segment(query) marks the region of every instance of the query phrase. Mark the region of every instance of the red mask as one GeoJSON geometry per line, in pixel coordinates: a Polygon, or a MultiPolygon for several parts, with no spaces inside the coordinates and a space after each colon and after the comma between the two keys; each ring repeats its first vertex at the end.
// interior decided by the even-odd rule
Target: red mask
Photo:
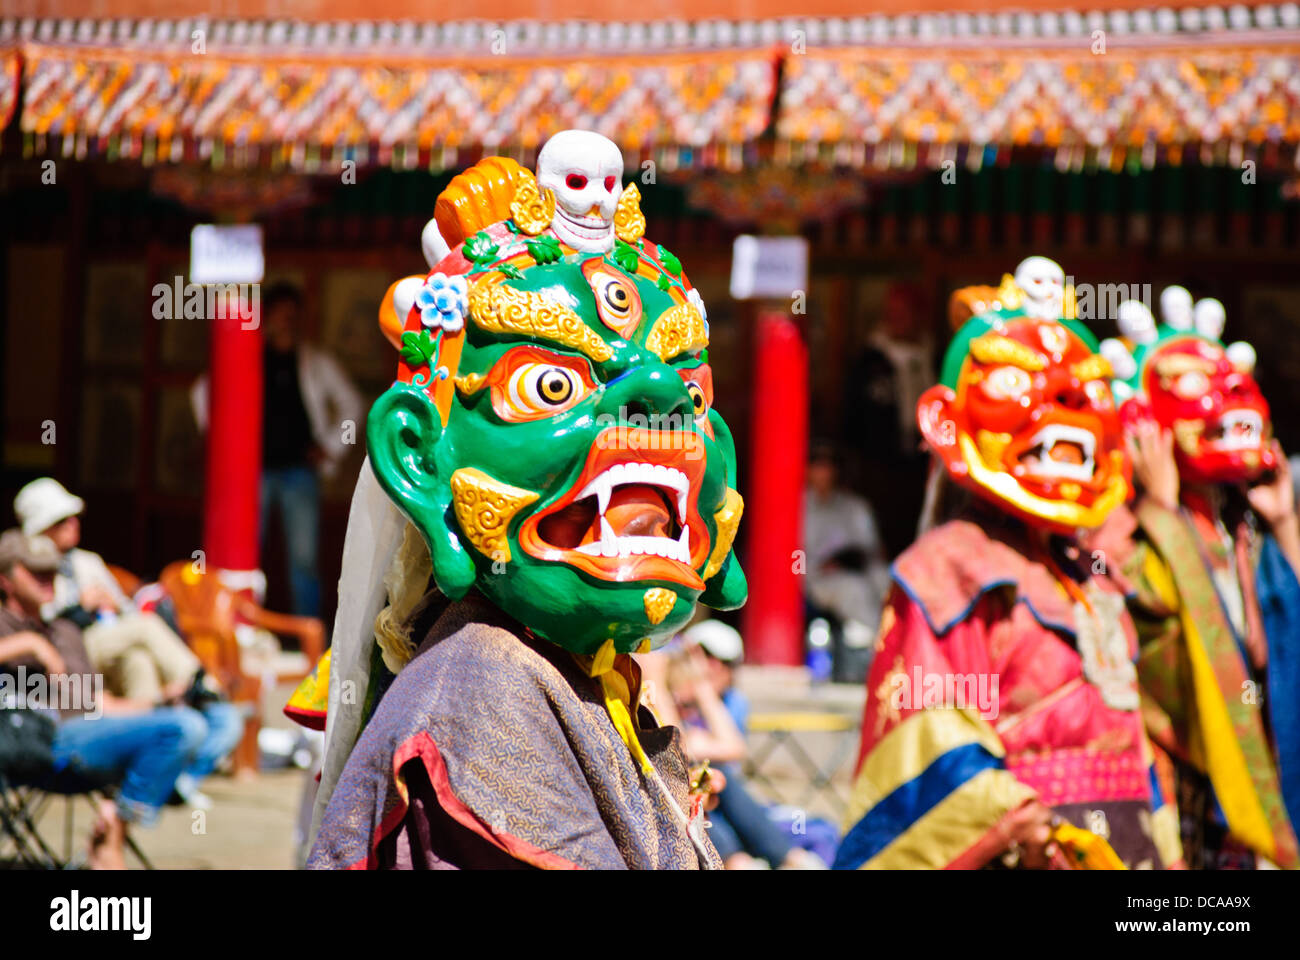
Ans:
{"type": "Polygon", "coordinates": [[[1174,432],[1175,454],[1182,480],[1193,484],[1245,483],[1276,467],[1269,408],[1251,372],[1235,367],[1221,344],[1188,335],[1158,346],[1143,358],[1138,393],[1122,407],[1125,424],[1149,417],[1174,432]]]}
{"type": "Polygon", "coordinates": [[[1123,452],[1121,427],[1109,385],[1110,365],[1063,324],[1020,316],[1007,319],[972,338],[954,389],[942,384],[929,388],[918,403],[918,419],[923,435],[945,465],[952,479],[1032,524],[1065,533],[1099,525],[1128,493],[1129,465],[1123,452]]]}

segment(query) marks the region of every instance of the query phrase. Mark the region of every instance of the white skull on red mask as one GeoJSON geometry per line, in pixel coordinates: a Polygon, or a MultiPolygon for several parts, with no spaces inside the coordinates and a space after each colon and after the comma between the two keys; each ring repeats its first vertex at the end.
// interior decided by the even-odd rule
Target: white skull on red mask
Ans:
{"type": "Polygon", "coordinates": [[[1053,321],[1060,319],[1063,314],[1065,279],[1064,270],[1053,260],[1040,256],[1032,256],[1022,261],[1017,267],[1014,276],[1015,284],[1025,293],[1024,311],[1037,319],[1053,321]]]}

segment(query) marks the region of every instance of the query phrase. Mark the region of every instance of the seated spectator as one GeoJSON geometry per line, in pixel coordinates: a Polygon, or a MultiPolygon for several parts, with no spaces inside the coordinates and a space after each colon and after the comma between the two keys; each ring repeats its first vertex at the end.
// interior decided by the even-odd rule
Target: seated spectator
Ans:
{"type": "Polygon", "coordinates": [[[16,528],[0,535],[0,671],[16,674],[21,667],[60,681],[47,688],[76,692],[69,704],[45,704],[57,725],[53,745],[54,773],[111,779],[119,786],[116,801],[103,803],[91,838],[90,866],[102,869],[123,869],[125,833],[128,824],[152,825],[186,764],[191,762],[208,734],[208,725],[199,712],[183,706],[157,707],[154,703],[128,700],[97,689],[80,630],[68,620],[42,621],[41,608],[53,597],[55,575],[60,559],[57,549],[45,538],[29,538],[16,528]]]}
{"type": "Polygon", "coordinates": [[[211,678],[203,676],[198,659],[179,635],[156,613],[137,610],[98,554],[80,548],[80,519],[86,503],[52,478],[42,478],[25,485],[15,497],[14,510],[26,536],[46,536],[61,553],[52,600],[41,609],[46,622],[63,617],[83,629],[83,640],[93,668],[103,675],[108,691],[126,700],[164,704],[184,702],[200,708],[208,722],[209,734],[193,767],[181,775],[173,802],[186,802],[201,808],[211,804],[197,786],[237,746],[245,727],[239,709],[210,694],[211,678]]]}
{"type": "Polygon", "coordinates": [[[806,558],[805,592],[814,606],[835,616],[841,623],[847,645],[863,649],[873,641],[889,579],[888,566],[872,509],[864,499],[838,486],[838,463],[833,448],[819,443],[814,447],[808,464],[803,523],[804,547],[806,558]]]}
{"type": "MultiPolygon", "coordinates": [[[[814,854],[800,848],[770,818],[766,809],[751,793],[739,766],[748,751],[745,733],[749,712],[748,700],[733,686],[734,668],[743,658],[743,643],[738,631],[721,621],[705,620],[690,626],[683,635],[683,648],[668,664],[667,675],[672,711],[681,717],[664,722],[680,722],[683,749],[691,761],[717,764],[725,776],[725,785],[717,795],[717,807],[709,814],[710,836],[727,869],[825,869],[825,864],[814,854]]],[[[662,712],[658,701],[654,709],[662,712]]]]}
{"type": "Polygon", "coordinates": [[[80,516],[86,504],[52,478],[42,478],[25,485],[15,498],[14,510],[26,536],[46,536],[61,552],[53,599],[41,609],[46,622],[62,617],[82,626],[86,648],[96,670],[104,673],[111,690],[123,698],[165,702],[181,696],[191,684],[199,668],[199,660],[158,615],[136,611],[99,555],[79,548],[80,516]]]}

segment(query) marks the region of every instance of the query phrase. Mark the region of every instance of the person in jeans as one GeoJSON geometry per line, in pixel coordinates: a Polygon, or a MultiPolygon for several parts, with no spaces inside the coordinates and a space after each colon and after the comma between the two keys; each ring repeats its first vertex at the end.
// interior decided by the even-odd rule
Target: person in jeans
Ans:
{"type": "Polygon", "coordinates": [[[56,479],[46,477],[30,482],[19,492],[14,501],[15,512],[25,535],[46,537],[59,550],[59,564],[53,584],[53,598],[42,606],[42,618],[48,622],[64,617],[82,628],[82,640],[94,671],[103,674],[106,689],[125,700],[154,704],[171,704],[189,700],[199,708],[209,728],[194,765],[181,775],[172,801],[207,809],[211,801],[198,790],[199,784],[236,747],[244,732],[244,717],[237,706],[206,695],[197,701],[193,695],[212,680],[201,673],[199,660],[182,639],[159,614],[136,609],[99,555],[80,547],[80,515],[86,506],[83,499],[68,492],[56,479]]]}
{"type": "Polygon", "coordinates": [[[15,497],[14,510],[25,536],[46,536],[61,553],[51,600],[42,606],[42,618],[49,622],[60,617],[71,620],[84,630],[84,645],[96,670],[105,674],[106,684],[117,695],[130,700],[163,701],[179,698],[191,684],[201,664],[179,636],[157,614],[136,610],[98,554],[80,548],[80,515],[85,509],[85,500],[68,492],[57,480],[45,476],[24,486],[15,497]]]}
{"type": "Polygon", "coordinates": [[[158,707],[151,703],[122,699],[97,688],[79,628],[62,618],[47,624],[40,618],[41,607],[52,598],[60,553],[46,538],[29,538],[17,529],[0,534],[0,672],[37,671],[61,682],[50,689],[77,690],[70,703],[40,705],[57,723],[52,749],[55,775],[84,775],[93,779],[111,778],[119,787],[115,801],[104,801],[92,834],[90,866],[105,869],[123,869],[127,825],[152,826],[183,770],[194,761],[209,729],[201,713],[185,706],[158,707]]]}
{"type": "MultiPolygon", "coordinates": [[[[707,760],[724,774],[725,784],[717,795],[717,807],[709,813],[709,835],[727,869],[824,869],[826,865],[813,853],[796,846],[789,835],[772,822],[764,805],[753,796],[740,769],[747,752],[746,729],[750,710],[748,700],[733,684],[734,668],[743,660],[743,641],[738,631],[721,621],[709,619],[695,623],[682,633],[683,649],[668,663],[665,676],[669,697],[655,699],[655,707],[664,721],[680,727],[684,751],[693,763],[707,760]]],[[[657,673],[658,665],[650,666],[649,676],[657,673]]]]}

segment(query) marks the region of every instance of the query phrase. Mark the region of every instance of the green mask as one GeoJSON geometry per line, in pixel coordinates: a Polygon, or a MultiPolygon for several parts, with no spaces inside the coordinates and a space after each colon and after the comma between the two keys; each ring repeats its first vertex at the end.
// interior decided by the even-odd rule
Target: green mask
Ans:
{"type": "Polygon", "coordinates": [[[748,588],[732,547],[742,507],[736,488],[734,443],[723,418],[714,410],[703,307],[671,253],[644,240],[635,185],[621,191],[618,238],[607,253],[577,251],[561,243],[548,225],[555,198],[522,169],[511,168],[511,218],[485,222],[439,262],[401,322],[402,359],[397,382],[375,403],[366,426],[371,464],[382,487],[428,541],[437,587],[453,600],[475,587],[535,634],[578,654],[595,654],[610,640],[618,653],[647,649],[687,624],[698,601],[722,610],[742,605],[748,588]]]}

